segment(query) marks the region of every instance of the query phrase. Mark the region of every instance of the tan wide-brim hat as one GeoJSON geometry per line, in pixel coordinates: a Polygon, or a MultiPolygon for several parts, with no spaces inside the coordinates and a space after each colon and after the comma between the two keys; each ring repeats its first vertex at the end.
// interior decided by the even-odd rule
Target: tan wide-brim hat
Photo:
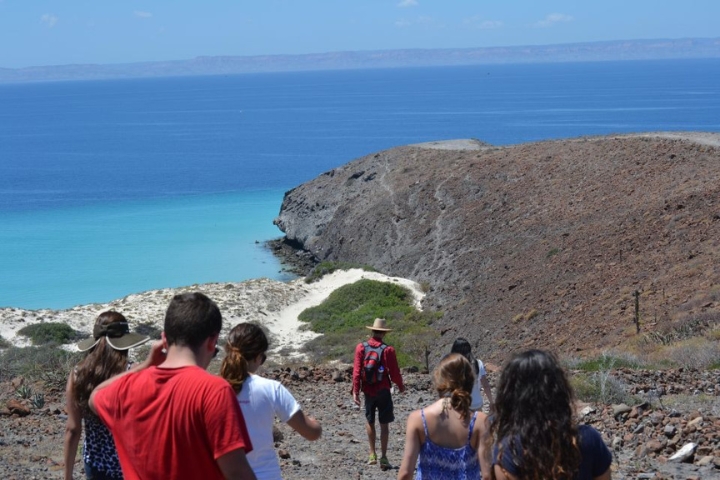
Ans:
{"type": "Polygon", "coordinates": [[[389,332],[393,330],[386,327],[386,320],[381,318],[376,318],[372,326],[366,326],[366,328],[374,331],[378,331],[389,332]]]}
{"type": "Polygon", "coordinates": [[[128,322],[115,322],[105,325],[94,325],[93,337],[80,341],[77,345],[80,352],[84,352],[90,350],[99,342],[102,337],[106,337],[107,344],[114,349],[122,351],[144,344],[150,339],[148,336],[130,332],[128,322]]]}

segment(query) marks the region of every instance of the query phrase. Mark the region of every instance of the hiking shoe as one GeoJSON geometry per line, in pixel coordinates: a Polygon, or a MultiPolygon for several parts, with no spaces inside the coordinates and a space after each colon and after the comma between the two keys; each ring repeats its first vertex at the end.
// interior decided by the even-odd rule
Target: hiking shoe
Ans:
{"type": "Polygon", "coordinates": [[[369,465],[376,465],[377,463],[377,455],[375,454],[370,454],[369,457],[369,459],[367,463],[369,465]]]}
{"type": "Polygon", "coordinates": [[[382,471],[387,470],[391,468],[390,462],[388,461],[387,457],[383,456],[380,460],[380,467],[382,471]]]}

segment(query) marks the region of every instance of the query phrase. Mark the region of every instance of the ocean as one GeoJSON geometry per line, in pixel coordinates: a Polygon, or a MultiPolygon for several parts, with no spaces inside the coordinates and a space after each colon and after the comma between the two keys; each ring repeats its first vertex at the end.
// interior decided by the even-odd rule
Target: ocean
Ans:
{"type": "Polygon", "coordinates": [[[263,241],[283,235],[271,222],[279,210],[284,192],[354,158],[399,145],[454,138],[473,138],[499,145],[586,135],[668,130],[720,131],[720,59],[514,65],[312,72],[0,85],[0,306],[61,309],[80,304],[104,302],[143,290],[262,277],[288,279],[277,260],[263,246],[263,241]]]}

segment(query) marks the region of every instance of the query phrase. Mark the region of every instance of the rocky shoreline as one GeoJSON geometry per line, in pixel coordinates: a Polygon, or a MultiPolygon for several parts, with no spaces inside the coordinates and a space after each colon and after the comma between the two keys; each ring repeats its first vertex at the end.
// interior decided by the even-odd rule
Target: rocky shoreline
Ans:
{"type": "Polygon", "coordinates": [[[315,255],[308,251],[303,249],[301,245],[296,242],[291,241],[285,237],[265,242],[265,246],[278,258],[284,271],[303,277],[308,275],[319,262],[319,260],[315,255]]]}

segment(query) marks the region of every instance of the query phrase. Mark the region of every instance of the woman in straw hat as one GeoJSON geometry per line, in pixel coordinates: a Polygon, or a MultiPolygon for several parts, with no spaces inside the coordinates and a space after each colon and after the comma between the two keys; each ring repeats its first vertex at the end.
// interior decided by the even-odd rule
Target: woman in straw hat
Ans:
{"type": "Polygon", "coordinates": [[[72,480],[76,454],[83,422],[85,434],[83,453],[84,468],[88,480],[123,479],[112,436],[103,423],[89,410],[88,403],[90,395],[95,387],[109,378],[128,369],[128,350],[149,341],[149,337],[130,332],[128,322],[122,314],[112,311],[100,313],[95,322],[92,337],[78,343],[79,351],[86,352],[86,356],[74,368],[68,378],[66,390],[66,409],[68,414],[64,444],[65,480],[72,480]]]}

